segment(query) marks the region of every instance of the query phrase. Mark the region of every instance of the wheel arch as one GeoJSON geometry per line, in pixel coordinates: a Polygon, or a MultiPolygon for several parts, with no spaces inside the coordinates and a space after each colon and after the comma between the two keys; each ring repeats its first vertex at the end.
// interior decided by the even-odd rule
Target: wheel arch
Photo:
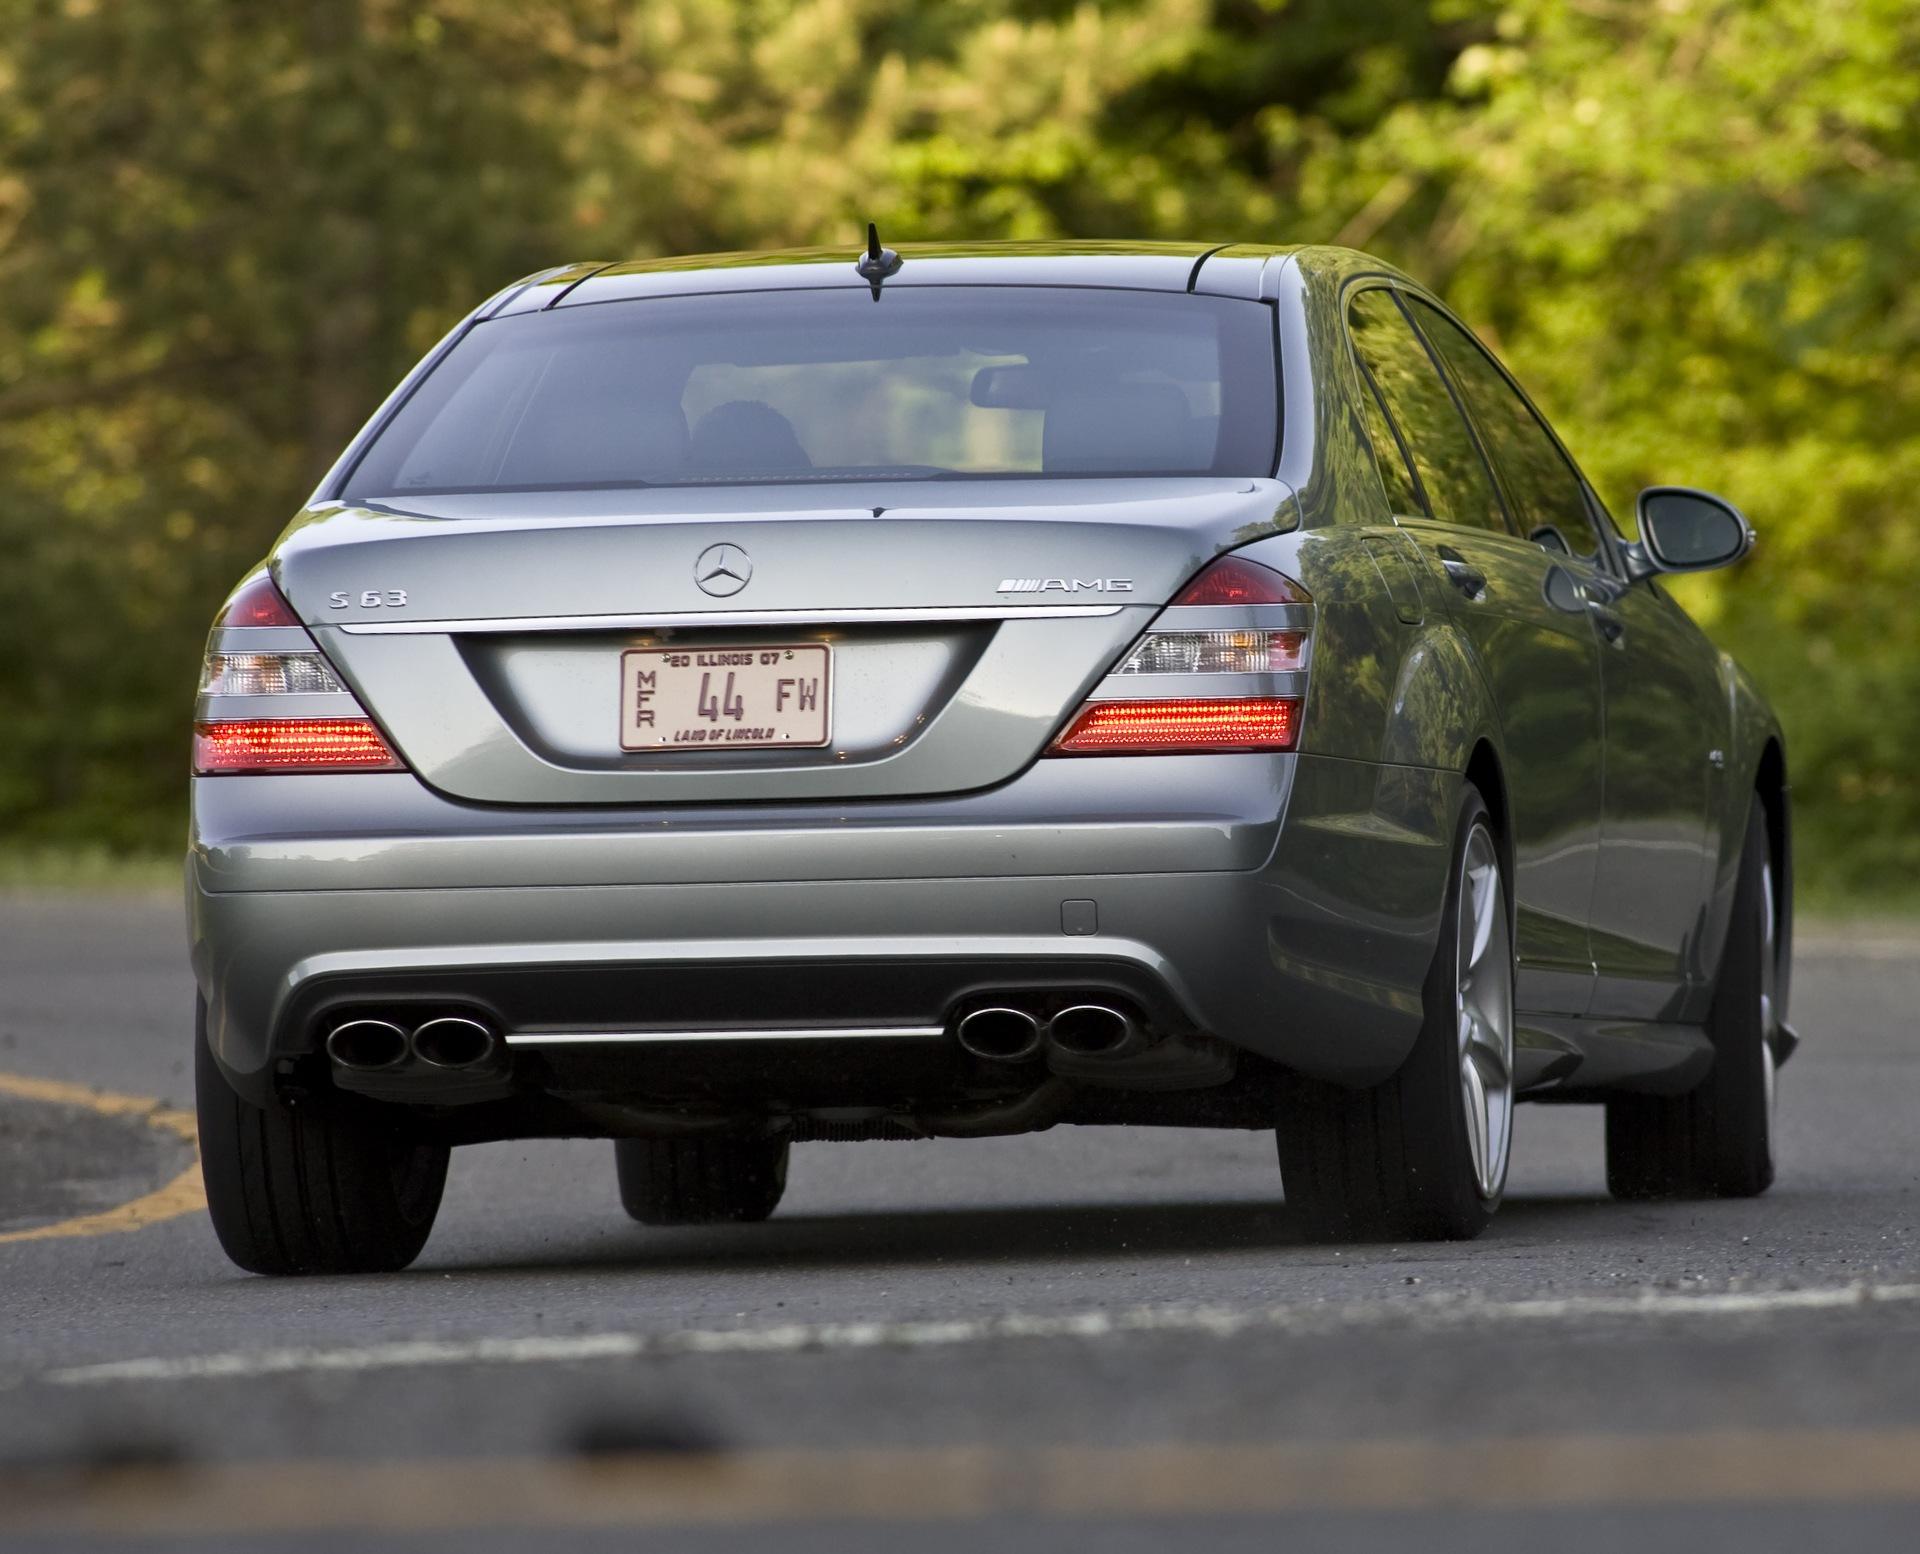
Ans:
{"type": "Polygon", "coordinates": [[[1500,757],[1491,740],[1482,736],[1474,744],[1468,756],[1462,779],[1475,785],[1487,806],[1507,876],[1506,887],[1508,913],[1511,920],[1516,910],[1514,841],[1510,816],[1510,801],[1500,757]]]}
{"type": "Polygon", "coordinates": [[[1763,805],[1772,857],[1783,880],[1790,866],[1791,854],[1789,792],[1783,744],[1778,736],[1770,735],[1761,750],[1755,771],[1754,782],[1755,795],[1763,805]]]}
{"type": "Polygon", "coordinates": [[[1482,736],[1474,745],[1467,759],[1463,776],[1480,790],[1504,845],[1510,844],[1511,836],[1509,803],[1505,780],[1498,756],[1490,740],[1482,736]]]}

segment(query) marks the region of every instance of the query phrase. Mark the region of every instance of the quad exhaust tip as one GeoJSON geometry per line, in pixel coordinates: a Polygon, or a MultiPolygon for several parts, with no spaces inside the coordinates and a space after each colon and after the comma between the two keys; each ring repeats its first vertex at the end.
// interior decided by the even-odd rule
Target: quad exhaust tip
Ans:
{"type": "Polygon", "coordinates": [[[494,1054],[498,1040],[487,1026],[474,1019],[458,1016],[446,1016],[425,1022],[413,1033],[412,1048],[415,1055],[429,1065],[446,1068],[466,1068],[485,1062],[494,1054]]]}
{"type": "Polygon", "coordinates": [[[334,1028],[326,1038],[325,1049],[330,1059],[344,1068],[360,1070],[376,1070],[396,1067],[406,1059],[409,1049],[407,1036],[400,1026],[390,1021],[372,1018],[349,1020],[334,1028]]]}
{"type": "Polygon", "coordinates": [[[380,1018],[356,1018],[335,1026],[323,1043],[328,1057],[342,1068],[363,1072],[398,1069],[411,1057],[433,1068],[470,1069],[491,1061],[499,1051],[499,1038],[485,1023],[465,1016],[442,1016],[424,1022],[410,1034],[399,1024],[380,1018]]]}
{"type": "Polygon", "coordinates": [[[1069,1007],[1055,1014],[1047,1026],[1047,1037],[1059,1050],[1079,1056],[1105,1056],[1119,1054],[1133,1043],[1137,1029],[1132,1019],[1118,1009],[1098,1004],[1083,1004],[1069,1007]]]}
{"type": "Polygon", "coordinates": [[[962,1049],[974,1057],[996,1062],[1019,1062],[1038,1056],[1043,1042],[1042,1028],[1037,1018],[1027,1011],[1001,1006],[975,1009],[961,1019],[956,1029],[956,1040],[962,1049]]]}
{"type": "Polygon", "coordinates": [[[960,1020],[954,1033],[959,1046],[973,1057],[996,1062],[1023,1062],[1039,1056],[1045,1047],[1074,1057],[1115,1057],[1129,1052],[1141,1044],[1142,1030],[1128,1014],[1109,1005],[1088,1003],[1069,1006],[1043,1022],[1030,1011],[1006,1006],[992,1006],[973,1010],[960,1020]]]}

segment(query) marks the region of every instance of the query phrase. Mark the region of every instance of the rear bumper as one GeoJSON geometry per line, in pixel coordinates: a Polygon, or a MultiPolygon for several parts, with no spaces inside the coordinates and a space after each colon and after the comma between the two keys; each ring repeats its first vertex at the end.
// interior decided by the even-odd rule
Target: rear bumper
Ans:
{"type": "Polygon", "coordinates": [[[219,1063],[241,1090],[264,1099],[277,1062],[315,1050],[327,1009],[391,996],[479,1000],[512,1028],[752,1022],[754,1014],[852,1024],[943,1023],[958,996],[1004,986],[1113,988],[1168,1028],[1211,1035],[1319,1077],[1364,1084],[1393,1071],[1412,1042],[1443,889],[1454,774],[1312,757],[1216,756],[1045,762],[993,792],[906,803],[694,811],[507,810],[448,802],[406,775],[198,780],[188,887],[194,965],[219,1063]]]}

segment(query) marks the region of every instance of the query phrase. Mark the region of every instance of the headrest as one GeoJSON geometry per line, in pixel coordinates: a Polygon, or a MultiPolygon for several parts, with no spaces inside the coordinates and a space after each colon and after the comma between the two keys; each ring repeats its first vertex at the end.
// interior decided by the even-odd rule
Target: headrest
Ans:
{"type": "Polygon", "coordinates": [[[804,470],[813,466],[788,419],[763,401],[737,400],[721,404],[703,415],[692,433],[688,461],[696,472],[804,470]]]}

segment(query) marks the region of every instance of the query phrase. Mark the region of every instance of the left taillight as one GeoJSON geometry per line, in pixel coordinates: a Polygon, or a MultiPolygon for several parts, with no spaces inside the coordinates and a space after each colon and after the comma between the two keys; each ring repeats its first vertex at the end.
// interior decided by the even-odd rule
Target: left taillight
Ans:
{"type": "Polygon", "coordinates": [[[1180,591],[1047,749],[1050,756],[1290,751],[1297,745],[1313,621],[1312,596],[1297,582],[1252,560],[1230,555],[1202,570],[1180,591]]]}
{"type": "Polygon", "coordinates": [[[340,679],[268,575],[263,571],[242,584],[215,621],[203,667],[196,708],[192,770],[199,775],[405,770],[401,762],[348,687],[340,679]]]}

